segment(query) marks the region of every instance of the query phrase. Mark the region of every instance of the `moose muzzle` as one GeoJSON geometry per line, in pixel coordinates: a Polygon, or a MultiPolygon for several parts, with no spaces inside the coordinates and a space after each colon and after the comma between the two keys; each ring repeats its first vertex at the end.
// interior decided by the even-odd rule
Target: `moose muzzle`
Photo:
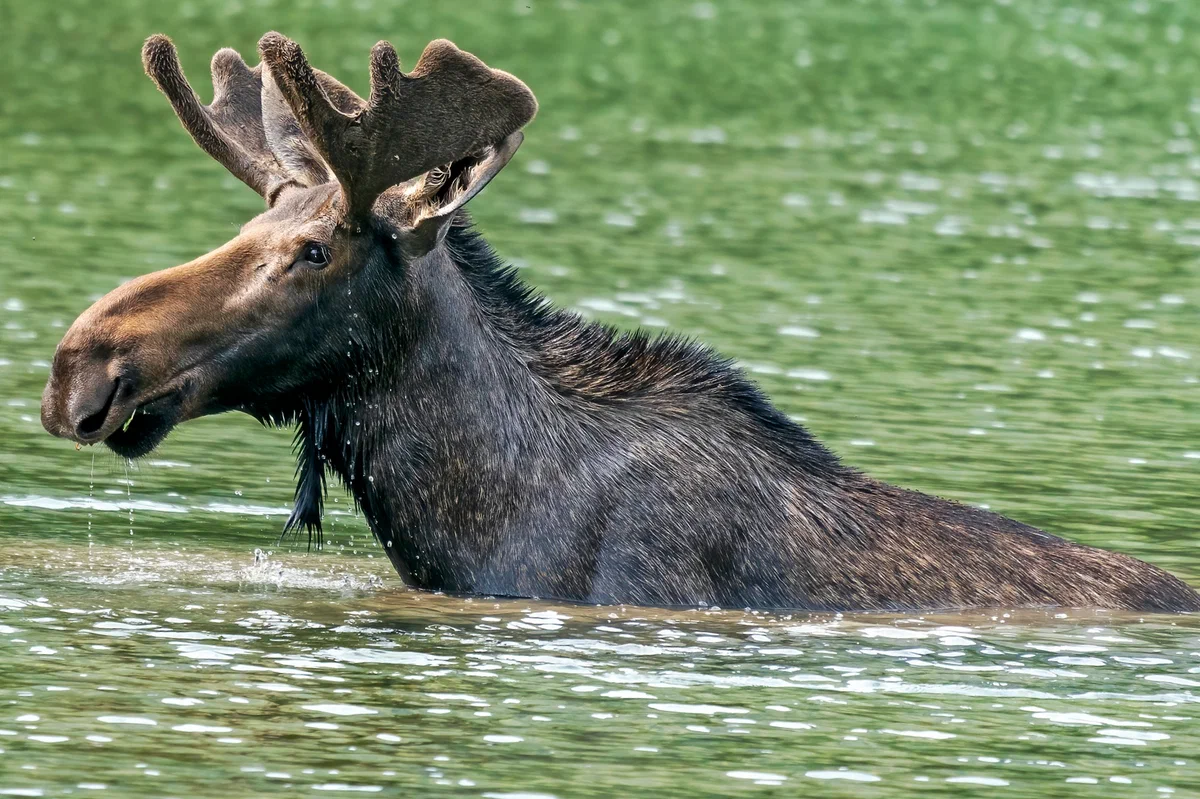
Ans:
{"type": "Polygon", "coordinates": [[[135,458],[153,449],[172,427],[184,418],[194,387],[194,367],[214,337],[214,319],[206,320],[197,308],[193,291],[200,265],[195,263],[140,277],[110,292],[89,308],[71,326],[57,348],[42,399],[41,420],[47,432],[83,444],[107,443],[118,454],[135,458]]]}
{"type": "Polygon", "coordinates": [[[134,386],[131,380],[116,373],[115,364],[97,352],[84,349],[60,348],[54,360],[50,377],[43,395],[41,414],[42,422],[46,430],[56,436],[70,439],[82,444],[91,444],[101,441],[119,425],[125,421],[128,401],[134,394],[134,386]]]}

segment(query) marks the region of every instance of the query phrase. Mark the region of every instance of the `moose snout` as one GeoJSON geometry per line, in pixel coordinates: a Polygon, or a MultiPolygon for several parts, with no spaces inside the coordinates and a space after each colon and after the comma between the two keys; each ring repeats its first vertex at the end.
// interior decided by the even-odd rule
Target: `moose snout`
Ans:
{"type": "Polygon", "coordinates": [[[156,390],[171,371],[177,352],[171,345],[181,331],[194,326],[187,312],[188,303],[175,299],[177,288],[193,267],[186,265],[130,280],[102,297],[80,315],[68,329],[56,351],[42,399],[41,418],[44,427],[50,434],[84,444],[103,442],[128,420],[147,389],[156,390]]]}
{"type": "Polygon", "coordinates": [[[102,440],[122,422],[128,401],[133,395],[133,382],[115,373],[114,364],[97,353],[60,349],[53,362],[51,374],[42,398],[41,418],[44,428],[53,435],[85,444],[92,444],[102,440]]]}

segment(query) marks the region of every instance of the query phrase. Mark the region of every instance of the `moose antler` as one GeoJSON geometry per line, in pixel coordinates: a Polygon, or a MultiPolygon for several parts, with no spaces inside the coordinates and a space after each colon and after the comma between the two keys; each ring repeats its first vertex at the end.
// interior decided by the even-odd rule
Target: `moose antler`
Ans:
{"type": "Polygon", "coordinates": [[[429,43],[411,73],[403,74],[393,45],[381,41],[370,51],[371,92],[366,102],[329,76],[312,68],[297,43],[273,31],[260,40],[259,49],[263,62],[305,134],[341,184],[351,217],[368,215],[376,199],[388,188],[502,144],[532,119],[538,106],[532,93],[520,80],[504,72],[491,68],[445,39],[429,43]]]}
{"type": "Polygon", "coordinates": [[[203,105],[185,77],[174,46],[167,36],[158,33],[146,40],[142,52],[144,69],[171,104],[184,127],[198,145],[233,174],[269,201],[280,187],[292,181],[278,163],[265,138],[261,104],[261,65],[250,69],[235,50],[224,48],[213,56],[211,67],[215,96],[211,105],[203,105]]]}

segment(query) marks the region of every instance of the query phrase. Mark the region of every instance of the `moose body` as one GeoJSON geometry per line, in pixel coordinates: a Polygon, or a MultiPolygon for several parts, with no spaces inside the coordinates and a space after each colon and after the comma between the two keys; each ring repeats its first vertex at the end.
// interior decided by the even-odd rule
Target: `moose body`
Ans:
{"type": "Polygon", "coordinates": [[[231,50],[214,58],[215,103],[201,107],[163,36],[149,40],[143,57],[196,142],[267,198],[270,208],[229,244],[191,263],[136,279],[101,299],[75,322],[59,347],[43,402],[43,423],[50,432],[135,457],[147,453],[181,420],[236,408],[272,425],[296,425],[299,461],[296,506],[287,526],[319,531],[327,472],[342,478],[405,583],[424,589],[608,603],[863,610],[1004,606],[1084,606],[1172,611],[1200,610],[1200,595],[1169,573],[1130,557],[1072,543],[990,512],[887,485],[850,468],[772,405],[738,369],[699,345],[676,338],[623,334],[548,305],[505,267],[475,231],[461,208],[510,158],[536,105],[524,85],[442,42],[432,44],[410,75],[402,75],[389,45],[372,52],[372,94],[367,102],[308,65],[295,43],[270,33],[259,46],[265,63],[251,71],[231,50]],[[415,120],[396,109],[437,102],[442,93],[451,101],[415,120]]]}

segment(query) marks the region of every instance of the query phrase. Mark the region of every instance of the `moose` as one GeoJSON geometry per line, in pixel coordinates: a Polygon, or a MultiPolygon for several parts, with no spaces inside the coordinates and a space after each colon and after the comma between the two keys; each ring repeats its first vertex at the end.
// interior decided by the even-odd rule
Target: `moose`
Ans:
{"type": "Polygon", "coordinates": [[[408,74],[387,41],[371,49],[368,99],[312,66],[296,42],[270,32],[259,41],[260,65],[250,68],[234,50],[222,48],[212,60],[214,100],[205,106],[187,82],[170,39],[156,34],[144,43],[143,64],[196,144],[265,199],[267,208],[225,245],[188,263],[137,278],[113,290],[79,315],[58,346],[42,402],[42,424],[51,434],[89,445],[102,442],[121,457],[144,457],[184,420],[237,409],[271,426],[295,426],[298,458],[295,506],[284,528],[319,536],[328,473],[341,478],[405,584],[419,589],[589,603],[853,611],[1059,606],[1158,611],[1200,611],[1200,595],[1179,579],[1133,557],[1076,544],[991,512],[879,482],[849,466],[779,410],[731,362],[689,339],[615,330],[554,307],[520,280],[480,237],[463,207],[512,159],[538,106],[526,84],[442,40],[431,42],[408,74]]]}

